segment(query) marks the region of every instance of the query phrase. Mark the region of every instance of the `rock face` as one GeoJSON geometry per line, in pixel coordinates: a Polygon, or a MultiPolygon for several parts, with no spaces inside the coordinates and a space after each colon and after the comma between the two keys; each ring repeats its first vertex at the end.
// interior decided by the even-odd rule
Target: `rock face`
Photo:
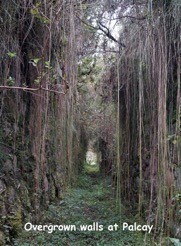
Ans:
{"type": "MultiPolygon", "coordinates": [[[[27,121],[25,126],[24,120],[26,117],[20,109],[19,115],[18,130],[14,131],[13,124],[14,118],[8,118],[9,113],[15,117],[16,111],[16,105],[9,107],[9,101],[16,96],[11,93],[7,95],[7,100],[4,105],[3,116],[0,120],[1,129],[0,130],[0,218],[0,245],[5,245],[3,240],[16,236],[22,230],[23,226],[26,221],[39,221],[43,210],[53,201],[60,198],[67,184],[73,176],[82,158],[81,150],[83,145],[79,138],[79,128],[77,123],[77,132],[72,134],[72,146],[75,146],[72,152],[68,143],[64,139],[68,139],[66,135],[69,130],[63,131],[61,127],[66,127],[66,117],[63,121],[60,114],[55,115],[52,124],[52,114],[49,115],[46,123],[39,125],[39,121],[43,120],[44,114],[37,117],[37,111],[34,107],[34,98],[32,98],[32,107],[29,112],[31,115],[31,120],[27,121]],[[72,159],[76,160],[73,167],[68,166],[72,159]],[[10,129],[8,131],[7,124],[10,129]],[[59,129],[58,134],[56,129],[59,129]],[[32,120],[34,121],[33,127],[32,120]]],[[[21,106],[28,107],[23,100],[23,98],[18,98],[21,102],[21,106]]],[[[50,106],[49,111],[53,110],[50,106]]],[[[56,104],[54,109],[56,111],[56,104]]]]}

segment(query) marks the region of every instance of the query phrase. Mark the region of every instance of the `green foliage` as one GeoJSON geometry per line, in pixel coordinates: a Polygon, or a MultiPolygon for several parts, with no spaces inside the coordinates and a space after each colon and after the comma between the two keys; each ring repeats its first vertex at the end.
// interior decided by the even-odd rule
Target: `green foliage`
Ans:
{"type": "Polygon", "coordinates": [[[82,59],[79,65],[78,70],[78,75],[81,83],[82,82],[87,84],[90,83],[97,84],[99,81],[101,77],[101,73],[102,67],[101,59],[91,56],[86,56],[86,57],[82,59]]]}
{"type": "Polygon", "coordinates": [[[62,46],[66,46],[68,44],[68,40],[64,35],[61,40],[61,42],[62,46]]]}
{"type": "Polygon", "coordinates": [[[12,212],[10,216],[8,217],[9,221],[10,224],[14,233],[14,234],[18,234],[21,230],[22,226],[22,214],[20,204],[16,210],[16,212],[12,212]]]}
{"type": "Polygon", "coordinates": [[[45,61],[45,68],[49,69],[53,69],[52,68],[50,64],[50,61],[45,61]]]}
{"type": "Polygon", "coordinates": [[[179,239],[173,238],[169,238],[171,242],[172,242],[174,246],[181,246],[181,243],[179,239]]]}
{"type": "Polygon", "coordinates": [[[172,199],[181,203],[181,194],[176,194],[174,198],[172,199]]]}
{"type": "Polygon", "coordinates": [[[50,22],[50,20],[41,12],[40,7],[41,3],[37,3],[35,7],[30,9],[30,13],[36,18],[40,20],[41,22],[45,24],[49,24],[50,22]]]}
{"type": "Polygon", "coordinates": [[[99,165],[92,165],[86,164],[84,165],[85,173],[91,174],[95,174],[99,173],[99,165]]]}
{"type": "Polygon", "coordinates": [[[13,86],[15,83],[15,79],[13,77],[9,76],[7,80],[7,84],[10,86],[13,86]]]}
{"type": "Polygon", "coordinates": [[[34,80],[34,83],[38,85],[40,84],[40,78],[38,78],[34,80]]]}
{"type": "MultiPolygon", "coordinates": [[[[94,222],[98,222],[105,227],[103,231],[88,231],[64,232],[56,231],[51,234],[44,232],[23,232],[20,239],[16,240],[14,245],[24,246],[29,245],[57,245],[64,246],[68,245],[73,246],[84,246],[88,245],[97,246],[108,246],[112,245],[114,246],[133,245],[137,246],[143,245],[144,235],[141,233],[131,233],[127,231],[119,233],[121,230],[109,232],[106,227],[115,223],[120,224],[120,217],[115,208],[115,202],[111,188],[108,189],[107,182],[103,182],[97,177],[83,174],[83,175],[79,176],[77,187],[69,190],[64,194],[64,198],[59,204],[51,204],[44,216],[44,220],[42,224],[50,223],[55,224],[69,224],[76,225],[77,229],[82,224],[90,225],[94,222]]],[[[132,218],[122,218],[122,220],[128,221],[132,218]]]]}
{"type": "Polygon", "coordinates": [[[42,58],[33,58],[35,59],[30,59],[32,60],[28,63],[30,63],[34,66],[37,67],[38,63],[41,59],[42,58]]]}
{"type": "Polygon", "coordinates": [[[7,53],[10,58],[13,58],[17,56],[17,53],[15,52],[9,52],[7,53]]]}
{"type": "Polygon", "coordinates": [[[172,135],[168,135],[167,140],[175,145],[175,144],[180,143],[181,143],[181,137],[179,135],[173,134],[172,135]]]}

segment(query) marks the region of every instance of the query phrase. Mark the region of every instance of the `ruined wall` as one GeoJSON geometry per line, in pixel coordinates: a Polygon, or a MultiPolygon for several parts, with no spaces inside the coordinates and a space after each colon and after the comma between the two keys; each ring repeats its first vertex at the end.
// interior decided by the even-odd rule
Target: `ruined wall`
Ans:
{"type": "Polygon", "coordinates": [[[41,211],[53,201],[60,199],[68,181],[72,183],[78,170],[82,157],[81,151],[84,139],[80,138],[81,131],[79,119],[76,115],[76,108],[75,104],[76,96],[76,68],[68,71],[68,65],[71,61],[75,63],[76,54],[73,50],[74,44],[72,40],[75,34],[72,29],[74,28],[74,5],[70,2],[65,4],[61,1],[47,2],[46,4],[42,1],[5,1],[0,4],[0,15],[1,19],[0,28],[1,41],[0,48],[1,52],[0,69],[0,171],[0,244],[4,243],[21,230],[25,219],[29,221],[41,220],[41,211]]]}

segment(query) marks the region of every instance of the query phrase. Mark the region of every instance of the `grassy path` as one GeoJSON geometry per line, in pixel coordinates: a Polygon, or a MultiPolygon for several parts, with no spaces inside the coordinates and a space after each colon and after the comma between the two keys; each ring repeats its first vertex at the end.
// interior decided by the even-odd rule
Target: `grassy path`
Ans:
{"type": "MultiPolygon", "coordinates": [[[[106,181],[102,181],[98,176],[92,176],[84,174],[85,175],[80,176],[77,186],[67,191],[63,200],[57,205],[50,205],[48,210],[45,214],[43,224],[64,225],[76,225],[76,231],[62,231],[56,230],[52,233],[48,233],[47,231],[23,232],[19,239],[13,244],[20,246],[34,245],[51,246],[87,246],[85,245],[94,246],[106,246],[137,245],[139,246],[144,245],[143,241],[144,235],[141,233],[125,231],[122,231],[120,221],[120,217],[116,211],[115,206],[115,201],[113,197],[113,191],[106,181]],[[108,231],[108,225],[113,225],[117,223],[119,227],[116,231],[108,231]],[[89,230],[85,231],[80,230],[80,225],[89,225],[89,230]],[[97,225],[101,231],[96,231],[94,222],[100,223],[97,225]]],[[[131,222],[130,219],[122,218],[121,221],[131,222]]]]}

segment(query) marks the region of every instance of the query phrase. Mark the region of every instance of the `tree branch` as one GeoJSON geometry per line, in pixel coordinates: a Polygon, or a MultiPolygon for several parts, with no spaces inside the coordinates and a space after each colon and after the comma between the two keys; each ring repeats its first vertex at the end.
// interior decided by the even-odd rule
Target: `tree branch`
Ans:
{"type": "Polygon", "coordinates": [[[77,15],[77,18],[84,24],[89,27],[93,28],[94,30],[98,30],[100,29],[88,23],[84,20],[82,19],[77,15]]]}
{"type": "Polygon", "coordinates": [[[123,47],[126,47],[126,45],[115,39],[110,32],[110,30],[100,22],[98,22],[99,26],[99,27],[92,26],[92,25],[88,23],[84,20],[82,19],[78,16],[77,17],[81,22],[89,27],[93,28],[95,30],[101,30],[108,38],[117,43],[123,47]],[[102,29],[104,28],[107,30],[102,29]]]}
{"type": "Polygon", "coordinates": [[[59,94],[64,94],[64,95],[67,93],[57,91],[55,90],[47,89],[43,87],[35,88],[22,87],[10,86],[0,86],[0,90],[11,89],[21,90],[29,92],[27,91],[37,91],[41,90],[45,91],[52,92],[59,94]]]}
{"type": "Polygon", "coordinates": [[[115,39],[110,32],[110,30],[104,25],[100,22],[98,22],[99,26],[99,28],[108,38],[117,43],[119,43],[118,40],[115,39]]]}
{"type": "Polygon", "coordinates": [[[97,24],[99,24],[99,28],[108,38],[117,43],[123,47],[126,47],[125,44],[122,43],[114,38],[115,37],[111,35],[113,34],[111,34],[109,28],[104,25],[100,22],[97,24]]]}

